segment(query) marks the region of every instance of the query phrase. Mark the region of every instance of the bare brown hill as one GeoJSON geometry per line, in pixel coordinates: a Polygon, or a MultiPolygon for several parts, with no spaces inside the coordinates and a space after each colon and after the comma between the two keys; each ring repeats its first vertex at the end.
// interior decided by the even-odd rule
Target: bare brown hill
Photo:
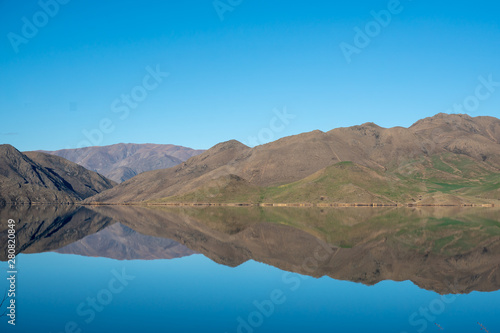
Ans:
{"type": "MultiPolygon", "coordinates": [[[[339,128],[326,132],[316,131],[288,137],[250,149],[235,140],[220,144],[174,168],[143,173],[117,187],[91,198],[87,202],[141,202],[188,194],[201,188],[208,183],[229,175],[234,175],[245,180],[250,184],[264,188],[294,183],[337,163],[348,161],[370,169],[387,179],[389,190],[382,188],[384,193],[394,188],[401,189],[400,194],[388,201],[399,202],[423,194],[436,193],[421,199],[431,202],[447,203],[448,198],[454,202],[466,202],[459,197],[466,194],[476,197],[483,195],[483,199],[497,199],[498,176],[500,169],[500,120],[492,117],[470,117],[466,115],[455,115],[440,114],[421,120],[410,127],[383,128],[372,123],[346,128],[339,128]],[[463,193],[451,193],[452,189],[439,184],[452,183],[457,188],[468,189],[463,193]],[[470,184],[480,184],[486,187],[472,188],[470,184]],[[405,188],[411,189],[411,193],[403,193],[405,188]],[[494,184],[488,189],[487,184],[494,184]]],[[[380,197],[386,194],[369,192],[364,197],[380,197]]],[[[323,181],[336,182],[335,178],[322,178],[323,181]]],[[[338,193],[325,193],[326,197],[335,197],[338,193]]],[[[322,193],[313,193],[319,199],[322,193]]],[[[366,192],[364,188],[356,192],[366,192]]]]}
{"type": "Polygon", "coordinates": [[[439,152],[440,149],[452,153],[469,156],[479,161],[484,161],[497,168],[500,164],[499,146],[500,142],[500,120],[496,118],[483,116],[473,118],[466,115],[450,115],[441,113],[433,117],[424,119],[417,122],[410,127],[411,131],[423,139],[423,145],[433,153],[439,152]]]}
{"type": "Polygon", "coordinates": [[[172,168],[152,171],[141,174],[119,185],[121,189],[117,192],[109,191],[101,197],[93,197],[97,200],[112,201],[116,200],[126,202],[156,198],[166,197],[182,191],[186,192],[200,186],[206,181],[210,181],[215,174],[224,175],[229,174],[232,169],[232,163],[237,163],[238,157],[252,149],[234,140],[216,145],[209,150],[188,160],[180,165],[172,168]]]}
{"type": "Polygon", "coordinates": [[[177,165],[190,158],[203,152],[203,150],[196,150],[180,146],[167,144],[127,144],[121,143],[112,145],[89,147],[74,149],[66,149],[54,151],[43,151],[43,152],[59,156],[83,166],[88,169],[99,173],[119,183],[129,179],[142,172],[168,168],[177,165]]]}
{"type": "Polygon", "coordinates": [[[112,187],[117,184],[95,172],[89,171],[81,166],[60,157],[37,152],[23,154],[10,145],[0,145],[0,203],[69,203],[82,200],[112,187]]]}

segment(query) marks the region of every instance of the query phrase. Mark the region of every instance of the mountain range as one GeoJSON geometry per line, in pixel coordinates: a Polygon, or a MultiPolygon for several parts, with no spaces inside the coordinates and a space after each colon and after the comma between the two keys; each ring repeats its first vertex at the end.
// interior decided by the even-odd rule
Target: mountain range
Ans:
{"type": "Polygon", "coordinates": [[[196,150],[180,146],[168,144],[127,144],[121,143],[107,146],[100,146],[71,149],[66,149],[54,151],[40,151],[45,153],[59,156],[76,163],[90,170],[97,172],[114,181],[120,183],[146,171],[168,168],[179,164],[193,156],[200,154],[204,150],[196,150]]]}
{"type": "Polygon", "coordinates": [[[0,199],[4,202],[70,202],[81,201],[86,204],[204,204],[261,205],[276,204],[299,205],[402,205],[495,205],[500,198],[500,120],[493,117],[472,117],[460,114],[440,114],[418,121],[408,128],[400,127],[386,128],[370,123],[323,132],[319,130],[283,138],[273,142],[251,148],[235,140],[220,143],[206,151],[202,151],[173,145],[127,144],[64,150],[46,153],[40,152],[21,153],[11,146],[3,145],[0,151],[0,199]],[[122,183],[117,185],[101,173],[122,183]]]}
{"type": "Polygon", "coordinates": [[[337,128],[328,132],[316,131],[283,138],[270,143],[251,148],[235,140],[221,143],[175,167],[142,173],[111,189],[86,199],[86,203],[151,203],[155,204],[196,203],[234,203],[238,204],[293,203],[333,204],[340,203],[379,204],[461,205],[468,204],[495,204],[500,197],[500,120],[493,117],[473,117],[457,114],[440,114],[418,121],[408,128],[383,128],[372,123],[345,128],[337,128]]]}

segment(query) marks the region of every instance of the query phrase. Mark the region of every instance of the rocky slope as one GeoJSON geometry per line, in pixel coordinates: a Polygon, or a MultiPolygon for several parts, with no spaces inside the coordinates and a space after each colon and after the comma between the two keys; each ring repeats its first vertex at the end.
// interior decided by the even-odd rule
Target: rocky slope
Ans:
{"type": "Polygon", "coordinates": [[[74,163],[59,157],[37,152],[23,154],[10,145],[0,145],[0,203],[72,203],[89,197],[113,187],[116,183],[95,172],[90,171],[74,163]]]}

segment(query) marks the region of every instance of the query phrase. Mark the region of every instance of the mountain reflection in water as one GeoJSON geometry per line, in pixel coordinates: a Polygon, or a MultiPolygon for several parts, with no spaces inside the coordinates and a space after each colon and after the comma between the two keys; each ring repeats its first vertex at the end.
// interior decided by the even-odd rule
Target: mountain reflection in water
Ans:
{"type": "MultiPolygon", "coordinates": [[[[123,259],[169,259],[200,253],[218,263],[235,268],[250,259],[271,265],[283,270],[318,277],[324,276],[371,285],[384,280],[404,281],[410,280],[422,288],[440,293],[468,293],[472,291],[492,291],[500,289],[500,211],[494,208],[340,208],[323,209],[303,208],[257,208],[235,207],[213,208],[177,208],[122,206],[73,207],[73,206],[7,206],[0,211],[1,218],[17,218],[18,251],[25,253],[55,252],[123,259]]],[[[5,229],[0,231],[0,241],[5,242],[7,234],[5,229]]],[[[6,253],[2,253],[2,260],[6,261],[6,253]]]]}

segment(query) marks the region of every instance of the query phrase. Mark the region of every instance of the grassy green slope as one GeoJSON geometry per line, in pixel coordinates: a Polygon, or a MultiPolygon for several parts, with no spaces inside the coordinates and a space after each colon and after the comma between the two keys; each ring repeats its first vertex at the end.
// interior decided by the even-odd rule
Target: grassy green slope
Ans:
{"type": "Polygon", "coordinates": [[[294,183],[273,187],[266,188],[263,193],[263,202],[278,202],[295,203],[299,202],[316,203],[379,203],[388,204],[403,200],[408,200],[410,196],[418,191],[418,188],[396,177],[379,172],[351,162],[341,162],[321,170],[306,178],[294,183]]]}
{"type": "Polygon", "coordinates": [[[382,204],[442,204],[493,203],[500,198],[500,173],[485,163],[480,163],[466,156],[447,153],[417,160],[411,160],[391,166],[385,171],[374,170],[351,162],[341,162],[323,169],[299,181],[293,183],[263,188],[251,184],[238,176],[230,175],[218,178],[188,193],[152,201],[151,203],[287,203],[322,203],[331,204],[335,203],[382,204]]]}
{"type": "Polygon", "coordinates": [[[468,156],[446,153],[439,155],[435,155],[430,158],[423,158],[417,161],[410,161],[395,168],[390,169],[390,173],[397,176],[406,183],[419,184],[422,190],[420,194],[429,201],[430,198],[445,197],[449,198],[453,197],[473,203],[480,202],[487,202],[500,199],[500,174],[496,169],[491,167],[486,163],[479,163],[468,156]]]}
{"type": "Polygon", "coordinates": [[[164,203],[256,203],[260,200],[262,189],[259,187],[249,184],[246,180],[234,175],[229,175],[215,179],[188,193],[150,201],[149,203],[159,204],[164,203]]]}

